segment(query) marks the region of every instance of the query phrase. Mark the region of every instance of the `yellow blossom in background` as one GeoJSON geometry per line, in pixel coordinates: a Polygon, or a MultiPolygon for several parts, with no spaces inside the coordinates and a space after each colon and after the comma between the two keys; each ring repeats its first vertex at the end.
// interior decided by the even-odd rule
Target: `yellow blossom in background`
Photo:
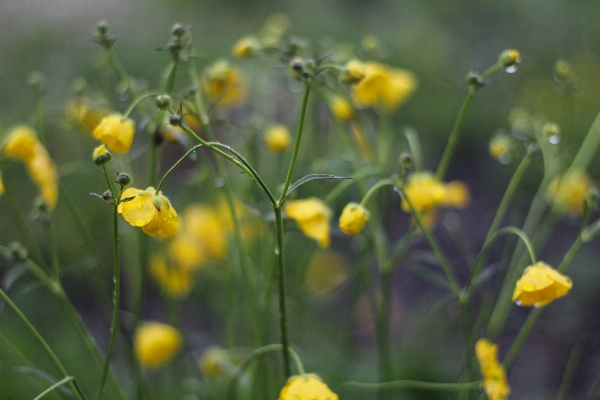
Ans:
{"type": "Polygon", "coordinates": [[[144,232],[151,236],[171,236],[177,232],[179,223],[177,213],[166,197],[161,194],[156,194],[154,187],[149,187],[143,191],[139,189],[131,188],[126,189],[122,195],[122,199],[133,197],[133,200],[121,202],[118,206],[118,212],[122,214],[125,220],[133,226],[141,227],[144,232]]]}
{"type": "MultiPolygon", "coordinates": [[[[430,229],[434,226],[436,210],[440,207],[446,207],[462,209],[466,207],[470,201],[470,196],[469,191],[465,184],[459,181],[455,181],[445,184],[436,179],[430,172],[423,171],[414,173],[410,175],[404,188],[405,195],[409,198],[417,213],[419,213],[425,225],[430,229]]],[[[406,213],[411,211],[410,207],[406,199],[402,199],[402,208],[406,213]]]]}
{"type": "Polygon", "coordinates": [[[339,220],[339,226],[342,231],[348,235],[356,235],[361,232],[369,218],[369,212],[363,207],[357,203],[351,202],[344,208],[339,220]]]}
{"type": "Polygon", "coordinates": [[[417,87],[418,81],[415,75],[411,72],[407,70],[394,68],[375,62],[364,63],[364,78],[352,87],[351,95],[356,106],[361,107],[370,107],[381,108],[389,112],[393,111],[400,106],[407,100],[417,87]]]}
{"type": "Polygon", "coordinates": [[[0,195],[1,197],[5,190],[5,189],[3,181],[1,175],[0,176],[0,195]]]}
{"type": "Polygon", "coordinates": [[[187,296],[191,290],[194,278],[193,271],[182,268],[177,265],[168,266],[164,257],[160,256],[153,256],[150,261],[150,275],[160,288],[162,288],[171,298],[182,298],[187,296]]]}
{"type": "Polygon", "coordinates": [[[164,323],[154,322],[145,322],[140,325],[135,332],[134,343],[134,348],[136,356],[141,365],[151,369],[157,369],[167,364],[178,353],[182,346],[183,342],[183,338],[179,331],[173,327],[164,323]]]}
{"type": "Polygon", "coordinates": [[[220,107],[225,108],[232,108],[241,105],[245,100],[247,96],[247,91],[246,84],[238,69],[232,66],[226,60],[221,60],[216,62],[207,68],[202,77],[202,87],[209,101],[216,104],[220,107]]]}
{"type": "Polygon", "coordinates": [[[120,153],[126,153],[129,151],[132,144],[135,131],[135,125],[134,121],[128,118],[124,118],[121,114],[112,114],[100,120],[102,121],[96,126],[93,132],[93,136],[107,146],[108,150],[120,153]]]}
{"type": "Polygon", "coordinates": [[[346,64],[341,74],[341,79],[345,84],[353,85],[358,83],[365,78],[366,73],[365,72],[366,69],[365,64],[357,60],[349,60],[346,64]]]}
{"type": "Polygon", "coordinates": [[[348,265],[343,255],[338,252],[331,250],[318,250],[311,257],[306,268],[305,283],[307,290],[312,293],[320,294],[325,293],[337,287],[348,279],[348,265]]]}
{"type": "Polygon", "coordinates": [[[482,375],[484,379],[483,383],[483,387],[489,400],[503,400],[507,399],[510,392],[510,388],[507,383],[506,374],[502,365],[498,362],[497,355],[497,345],[493,344],[483,337],[477,341],[475,348],[476,356],[479,362],[482,375]]]}
{"type": "Polygon", "coordinates": [[[50,157],[45,147],[39,142],[34,131],[30,128],[26,126],[18,126],[11,130],[3,147],[4,153],[11,157],[16,158],[24,163],[32,180],[36,183],[40,191],[41,196],[47,204],[49,209],[53,210],[56,206],[58,195],[58,178],[55,164],[50,157]]]}
{"type": "Polygon", "coordinates": [[[522,277],[518,280],[513,294],[512,301],[516,301],[519,306],[532,306],[539,307],[544,306],[556,299],[564,296],[568,293],[572,286],[572,282],[569,277],[563,275],[548,265],[542,262],[539,262],[534,265],[527,267],[524,272],[522,277]]]}
{"type": "Polygon", "coordinates": [[[66,113],[67,119],[75,124],[79,129],[85,133],[90,134],[93,132],[95,127],[100,123],[102,119],[110,114],[110,110],[94,103],[92,100],[86,97],[78,97],[67,104],[66,113]]]}
{"type": "Polygon", "coordinates": [[[205,263],[207,258],[205,250],[200,240],[186,229],[178,232],[170,241],[168,245],[169,253],[170,257],[180,269],[187,270],[189,271],[197,269],[205,263]]]}
{"type": "Polygon", "coordinates": [[[301,230],[306,236],[315,240],[322,247],[328,247],[330,243],[330,225],[331,211],[319,198],[307,198],[309,199],[295,200],[286,202],[285,207],[285,212],[288,218],[295,219],[301,230]]]}
{"type": "Polygon", "coordinates": [[[329,98],[328,104],[331,111],[334,116],[341,121],[345,121],[350,120],[353,116],[354,111],[350,102],[343,97],[338,95],[329,98]]]}
{"type": "Polygon", "coordinates": [[[281,13],[274,13],[267,18],[265,24],[261,30],[261,38],[265,46],[276,46],[279,41],[284,33],[286,32],[290,25],[290,20],[285,14],[281,13]]]}
{"type": "Polygon", "coordinates": [[[227,254],[228,246],[229,225],[216,210],[208,206],[199,204],[196,204],[186,209],[183,215],[184,226],[186,230],[200,240],[209,257],[220,260],[224,259],[227,254]]]}
{"type": "Polygon", "coordinates": [[[242,38],[237,42],[234,45],[232,49],[232,53],[235,57],[240,58],[247,58],[253,56],[261,48],[261,44],[258,38],[251,36],[247,36],[242,38]]]}
{"type": "Polygon", "coordinates": [[[268,149],[274,153],[279,153],[283,152],[289,148],[291,141],[291,136],[286,126],[279,124],[271,127],[265,132],[264,139],[268,149]]]}
{"type": "Polygon", "coordinates": [[[581,170],[574,170],[563,176],[556,177],[550,184],[547,189],[546,194],[548,201],[554,204],[558,211],[562,212],[572,217],[576,217],[582,214],[585,200],[589,191],[593,187],[593,183],[585,171],[581,170]]]}
{"type": "Polygon", "coordinates": [[[513,146],[513,142],[509,134],[503,133],[497,133],[491,140],[489,144],[489,152],[492,157],[504,164],[508,164],[511,160],[511,153],[513,146]]]}
{"type": "Polygon", "coordinates": [[[333,393],[325,383],[315,374],[305,374],[290,377],[280,393],[278,400],[338,400],[337,394],[333,393]]]}
{"type": "Polygon", "coordinates": [[[229,355],[227,351],[218,346],[209,347],[200,357],[199,364],[200,369],[205,377],[217,378],[227,373],[229,375],[237,371],[237,367],[231,363],[229,355]]]}

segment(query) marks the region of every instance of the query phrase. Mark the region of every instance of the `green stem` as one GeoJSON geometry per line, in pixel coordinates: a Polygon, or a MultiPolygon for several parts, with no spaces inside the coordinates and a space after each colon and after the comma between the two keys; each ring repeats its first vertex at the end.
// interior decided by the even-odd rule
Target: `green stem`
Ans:
{"type": "Polygon", "coordinates": [[[377,329],[378,341],[379,363],[379,368],[380,380],[387,381],[393,379],[393,375],[391,355],[391,350],[389,332],[389,310],[391,302],[392,286],[392,275],[391,271],[382,271],[382,281],[381,283],[382,297],[378,311],[378,320],[377,329]]]}
{"type": "Polygon", "coordinates": [[[570,171],[577,168],[584,170],[587,168],[600,144],[600,113],[598,113],[589,130],[570,167],[570,171]]]}
{"type": "MultiPolygon", "coordinates": [[[[58,358],[45,340],[16,305],[11,300],[1,288],[0,290],[0,296],[12,310],[35,338],[44,350],[56,367],[65,378],[70,376],[58,358]]],[[[68,383],[73,393],[77,393],[82,400],[85,400],[85,395],[81,392],[80,388],[71,381],[68,382],[68,383]]]]}
{"type": "MultiPolygon", "coordinates": [[[[460,300],[461,312],[461,320],[463,333],[465,344],[465,353],[468,372],[468,378],[471,382],[476,375],[476,368],[474,364],[474,359],[473,350],[471,342],[471,331],[470,322],[469,303],[469,299],[468,295],[463,295],[460,300]]],[[[471,390],[467,390],[467,399],[474,399],[474,392],[471,390]]]]}
{"type": "Polygon", "coordinates": [[[159,194],[163,184],[166,179],[173,171],[177,167],[190,155],[196,151],[198,149],[204,146],[204,144],[200,144],[193,147],[184,154],[169,170],[165,173],[163,177],[160,181],[156,189],[156,193],[159,194]]]}
{"type": "Polygon", "coordinates": [[[539,308],[534,308],[530,313],[510,348],[504,360],[503,361],[503,365],[507,371],[510,368],[534,324],[544,308],[539,308]]]}
{"type": "Polygon", "coordinates": [[[587,400],[595,400],[597,395],[598,391],[600,391],[600,373],[599,373],[594,381],[586,399],[587,400]]]}
{"type": "Polygon", "coordinates": [[[562,400],[566,399],[572,384],[573,379],[576,368],[581,355],[581,345],[576,345],[572,350],[569,357],[565,370],[559,391],[557,395],[556,400],[562,400]]]}
{"type": "Polygon", "coordinates": [[[481,380],[472,382],[460,383],[446,383],[428,382],[412,380],[398,380],[396,381],[378,383],[366,383],[354,381],[348,381],[341,384],[336,388],[336,392],[343,387],[348,387],[356,389],[375,390],[379,390],[383,389],[387,390],[404,389],[415,389],[435,391],[462,391],[475,389],[481,386],[482,382],[481,380]]]}
{"type": "Polygon", "coordinates": [[[138,105],[145,99],[149,97],[155,97],[159,94],[155,93],[146,93],[148,94],[141,95],[134,99],[134,100],[127,109],[125,113],[123,115],[122,119],[127,119],[131,113],[135,108],[138,105]]]}
{"type": "Polygon", "coordinates": [[[274,207],[276,221],[277,239],[277,245],[276,250],[277,254],[278,268],[279,298],[280,328],[283,361],[284,365],[285,377],[289,378],[291,374],[289,355],[289,349],[288,322],[287,316],[286,293],[284,254],[283,223],[282,216],[282,211],[280,207],[274,207]]]}
{"type": "Polygon", "coordinates": [[[397,180],[393,179],[385,179],[378,182],[370,188],[364,196],[360,204],[360,205],[364,207],[369,200],[376,191],[381,188],[387,186],[394,186],[398,184],[397,180]]]}
{"type": "Polygon", "coordinates": [[[39,400],[46,396],[48,394],[57,389],[61,386],[67,383],[75,380],[75,378],[71,376],[68,376],[57,382],[49,387],[33,399],[34,400],[39,400]]]}
{"type": "Polygon", "coordinates": [[[287,192],[290,187],[296,162],[302,137],[304,123],[310,90],[311,85],[310,82],[305,82],[304,91],[301,108],[298,125],[292,156],[286,178],[281,195],[279,201],[279,205],[283,204],[287,192]]]}
{"type": "Polygon", "coordinates": [[[48,234],[50,244],[51,256],[51,264],[53,272],[56,277],[60,277],[60,265],[58,249],[58,244],[56,240],[56,235],[54,227],[50,218],[45,222],[47,224],[48,234]]]}

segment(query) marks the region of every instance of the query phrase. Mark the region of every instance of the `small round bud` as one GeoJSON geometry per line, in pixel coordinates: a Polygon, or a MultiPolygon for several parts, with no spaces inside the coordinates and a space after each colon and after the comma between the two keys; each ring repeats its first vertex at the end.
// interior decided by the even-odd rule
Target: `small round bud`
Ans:
{"type": "Polygon", "coordinates": [[[92,158],[95,164],[99,166],[105,165],[109,162],[111,161],[112,157],[111,153],[107,150],[105,145],[103,144],[99,146],[94,150],[92,158]]]}
{"type": "Polygon", "coordinates": [[[485,85],[485,83],[482,78],[481,75],[474,71],[469,71],[466,76],[465,78],[466,82],[469,86],[481,87],[485,85]]]}
{"type": "Polygon", "coordinates": [[[132,183],[132,178],[126,173],[119,173],[117,176],[116,182],[123,187],[127,186],[132,183]]]}
{"type": "Polygon", "coordinates": [[[346,64],[343,70],[340,78],[343,83],[350,85],[356,84],[362,80],[365,76],[365,71],[364,64],[357,60],[349,60],[346,64]]]}
{"type": "Polygon", "coordinates": [[[402,165],[407,166],[411,164],[412,162],[412,156],[410,153],[406,152],[405,152],[400,155],[399,160],[402,165]]]}
{"type": "Polygon", "coordinates": [[[514,49],[509,49],[502,52],[499,57],[498,61],[502,66],[504,68],[512,67],[521,62],[521,55],[519,51],[514,49]]]}
{"type": "Polygon", "coordinates": [[[183,24],[179,23],[176,23],[173,27],[171,32],[173,36],[181,38],[186,32],[186,29],[183,24]]]}
{"type": "Polygon", "coordinates": [[[162,95],[157,96],[156,101],[157,108],[164,111],[165,110],[169,109],[172,105],[172,100],[170,96],[166,94],[162,94],[162,95]]]}
{"type": "Polygon", "coordinates": [[[28,85],[33,89],[37,91],[43,90],[45,83],[44,77],[41,72],[37,71],[33,71],[29,76],[27,80],[28,85]]]}
{"type": "Polygon", "coordinates": [[[182,117],[180,114],[174,114],[169,117],[169,123],[174,126],[180,126],[183,118],[182,117]]]}
{"type": "Polygon", "coordinates": [[[110,28],[106,20],[101,20],[97,25],[96,30],[97,28],[97,33],[101,36],[106,36],[110,29],[110,28]]]}
{"type": "Polygon", "coordinates": [[[552,122],[548,122],[542,127],[542,131],[543,135],[547,138],[560,135],[561,131],[561,126],[556,123],[552,122]]]}
{"type": "Polygon", "coordinates": [[[106,201],[109,201],[113,199],[113,197],[112,193],[108,190],[102,194],[101,198],[106,201]]]}
{"type": "Polygon", "coordinates": [[[13,259],[17,261],[24,261],[26,260],[28,256],[28,252],[26,248],[24,246],[17,242],[13,242],[9,244],[10,254],[13,259]]]}
{"type": "Polygon", "coordinates": [[[569,62],[563,59],[560,59],[555,62],[554,66],[554,70],[555,78],[560,82],[564,82],[569,80],[572,76],[572,68],[569,62]]]}

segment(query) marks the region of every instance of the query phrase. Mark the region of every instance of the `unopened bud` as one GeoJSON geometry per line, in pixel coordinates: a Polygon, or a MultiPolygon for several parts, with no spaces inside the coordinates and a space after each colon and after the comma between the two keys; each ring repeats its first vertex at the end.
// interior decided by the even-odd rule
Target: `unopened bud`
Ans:
{"type": "Polygon", "coordinates": [[[112,157],[111,153],[107,150],[105,145],[103,144],[102,144],[95,149],[92,157],[95,164],[99,166],[105,165],[109,162],[111,161],[112,157]]]}
{"type": "Polygon", "coordinates": [[[172,100],[170,96],[166,94],[163,94],[156,97],[156,104],[158,108],[159,109],[165,111],[163,110],[168,110],[172,105],[172,100]]]}
{"type": "Polygon", "coordinates": [[[185,34],[186,30],[186,29],[183,24],[179,23],[176,23],[173,27],[171,32],[173,36],[177,37],[181,37],[185,34]]]}
{"type": "Polygon", "coordinates": [[[26,248],[24,246],[17,242],[13,242],[9,244],[10,254],[12,258],[16,261],[22,261],[26,260],[28,256],[28,252],[26,248]]]}
{"type": "Polygon", "coordinates": [[[466,76],[465,78],[466,82],[469,86],[482,87],[486,84],[481,76],[481,75],[474,71],[469,71],[466,76]]]}
{"type": "Polygon", "coordinates": [[[109,190],[108,190],[104,192],[101,197],[103,200],[108,201],[112,200],[114,198],[112,194],[109,190]]]}
{"type": "Polygon", "coordinates": [[[560,82],[564,82],[570,80],[572,76],[572,68],[569,62],[563,59],[560,59],[555,62],[554,66],[554,70],[555,78],[560,82]]]}
{"type": "Polygon", "coordinates": [[[132,178],[126,173],[119,173],[117,176],[116,183],[117,183],[123,187],[127,186],[132,183],[132,178]]]}
{"type": "Polygon", "coordinates": [[[542,131],[543,135],[547,138],[560,135],[561,131],[561,126],[556,123],[552,122],[548,122],[543,126],[542,131]]]}
{"type": "Polygon", "coordinates": [[[502,52],[499,57],[499,62],[502,66],[504,68],[512,67],[521,62],[521,55],[519,51],[514,49],[509,49],[502,52]]]}
{"type": "Polygon", "coordinates": [[[364,64],[357,60],[351,60],[346,63],[340,78],[342,82],[349,85],[354,85],[361,81],[365,76],[365,71],[364,64]]]}
{"type": "Polygon", "coordinates": [[[174,114],[169,117],[169,123],[174,126],[180,126],[183,118],[182,117],[180,114],[174,114]]]}
{"type": "Polygon", "coordinates": [[[405,152],[401,154],[399,158],[400,163],[404,166],[408,166],[408,165],[412,164],[412,156],[410,153],[406,152],[405,152]]]}

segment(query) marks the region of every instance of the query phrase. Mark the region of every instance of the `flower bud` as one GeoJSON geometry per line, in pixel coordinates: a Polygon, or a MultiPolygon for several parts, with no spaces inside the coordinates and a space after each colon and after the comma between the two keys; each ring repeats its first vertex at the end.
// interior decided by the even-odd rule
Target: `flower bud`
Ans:
{"type": "Polygon", "coordinates": [[[169,117],[169,123],[174,126],[180,126],[183,118],[182,117],[180,114],[174,114],[169,117]]]}
{"type": "Polygon", "coordinates": [[[107,150],[105,145],[103,144],[94,149],[93,156],[92,155],[93,160],[96,165],[101,166],[106,164],[111,161],[112,157],[111,153],[107,150]]]}
{"type": "Polygon", "coordinates": [[[28,78],[27,83],[30,87],[36,91],[40,91],[44,89],[45,83],[44,77],[42,73],[38,71],[35,71],[31,72],[28,78]]]}
{"type": "Polygon", "coordinates": [[[362,80],[365,76],[365,71],[364,64],[357,60],[351,60],[347,62],[345,67],[342,72],[341,79],[343,83],[350,85],[356,84],[362,80]]]}
{"type": "Polygon", "coordinates": [[[122,187],[128,186],[128,185],[132,183],[132,178],[126,173],[119,173],[117,176],[116,182],[122,187]]]}
{"type": "Polygon", "coordinates": [[[22,261],[26,260],[28,256],[28,252],[26,248],[21,244],[17,242],[13,242],[9,245],[10,253],[11,257],[16,261],[22,261]]]}
{"type": "Polygon", "coordinates": [[[469,71],[466,76],[465,78],[466,82],[469,86],[481,87],[485,86],[485,83],[483,79],[478,73],[473,71],[469,71]]]}
{"type": "Polygon", "coordinates": [[[170,96],[166,94],[163,94],[156,97],[156,104],[159,110],[160,110],[164,111],[169,109],[172,105],[172,100],[170,96]]]}
{"type": "Polygon", "coordinates": [[[369,212],[361,205],[357,203],[351,202],[344,209],[340,217],[339,222],[339,226],[342,231],[343,232],[348,235],[356,235],[361,232],[369,218],[369,212]]]}
{"type": "Polygon", "coordinates": [[[569,80],[572,76],[572,68],[569,62],[563,59],[560,59],[555,62],[554,66],[554,70],[555,78],[560,82],[565,82],[569,80]]]}
{"type": "Polygon", "coordinates": [[[186,29],[183,24],[179,23],[176,23],[173,27],[171,32],[173,36],[180,38],[181,37],[186,33],[186,29]]]}
{"type": "Polygon", "coordinates": [[[521,62],[521,55],[519,51],[514,49],[509,49],[502,52],[499,57],[498,61],[502,66],[504,68],[512,67],[521,62]]]}
{"type": "Polygon", "coordinates": [[[290,66],[292,70],[292,75],[296,78],[300,78],[304,69],[304,60],[299,57],[296,57],[291,60],[290,65],[290,66]]]}
{"type": "Polygon", "coordinates": [[[401,154],[399,158],[400,163],[405,166],[410,166],[408,165],[412,164],[412,156],[410,153],[406,152],[405,152],[401,154]]]}
{"type": "Polygon", "coordinates": [[[549,138],[551,137],[560,135],[561,131],[561,126],[556,123],[552,122],[548,122],[543,126],[542,131],[544,137],[549,138]]]}
{"type": "Polygon", "coordinates": [[[257,37],[251,36],[247,36],[242,38],[236,42],[232,49],[232,53],[235,57],[240,58],[247,58],[252,56],[257,53],[261,49],[261,44],[257,37]]]}
{"type": "Polygon", "coordinates": [[[106,201],[109,201],[113,199],[113,197],[112,193],[108,190],[102,194],[101,198],[106,201]]]}

